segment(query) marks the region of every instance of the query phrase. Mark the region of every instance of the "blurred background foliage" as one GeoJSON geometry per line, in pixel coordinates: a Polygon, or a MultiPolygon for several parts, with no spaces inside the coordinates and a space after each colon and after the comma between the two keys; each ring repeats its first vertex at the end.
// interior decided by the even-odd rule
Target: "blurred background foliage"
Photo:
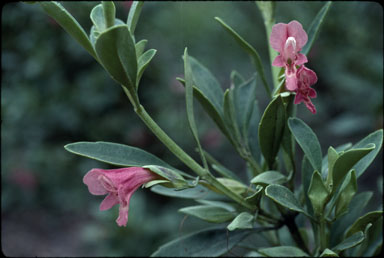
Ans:
{"type": "MultiPolygon", "coordinates": [[[[193,202],[162,197],[147,190],[138,190],[132,198],[128,226],[120,229],[115,222],[118,211],[117,207],[110,211],[100,212],[98,208],[101,198],[91,196],[82,181],[83,175],[93,167],[112,168],[107,165],[70,154],[63,149],[64,144],[79,141],[111,141],[139,147],[154,154],[181,169],[186,169],[145,127],[133,111],[122,90],[87,53],[36,5],[21,3],[7,3],[2,10],[1,163],[2,250],[8,256],[145,256],[151,254],[160,245],[180,235],[208,225],[193,218],[186,219],[176,210],[193,202]]],[[[174,78],[183,76],[182,52],[187,46],[189,53],[210,69],[225,90],[230,84],[230,72],[235,69],[248,79],[255,71],[248,56],[214,19],[215,15],[222,18],[258,50],[269,76],[267,41],[262,19],[255,2],[149,2],[144,4],[136,32],[136,40],[148,39],[147,48],[157,48],[157,54],[144,74],[140,88],[140,95],[144,106],[166,132],[189,153],[198,159],[193,139],[187,126],[183,88],[174,78]]],[[[336,146],[348,142],[354,143],[383,126],[383,8],[376,2],[335,2],[329,12],[319,36],[308,57],[308,67],[316,71],[319,79],[315,87],[319,97],[313,101],[319,113],[313,116],[302,103],[298,108],[298,116],[311,126],[318,136],[325,154],[329,145],[336,146]]],[[[244,165],[218,130],[199,106],[195,105],[199,131],[203,147],[217,159],[240,174],[244,172],[244,165]]],[[[324,2],[300,2],[291,1],[276,3],[276,21],[287,23],[292,20],[298,20],[306,30],[324,2]]],[[[382,184],[382,152],[369,169],[359,180],[359,190],[374,190],[382,184]]],[[[96,2],[63,2],[65,6],[88,32],[91,25],[89,14],[96,2]]],[[[117,17],[125,22],[130,2],[116,2],[117,17]]],[[[258,87],[259,108],[263,111],[268,103],[263,87],[258,87]]],[[[382,202],[382,196],[376,194],[370,204],[374,209],[382,202]]],[[[303,156],[299,149],[298,160],[303,156]]]]}

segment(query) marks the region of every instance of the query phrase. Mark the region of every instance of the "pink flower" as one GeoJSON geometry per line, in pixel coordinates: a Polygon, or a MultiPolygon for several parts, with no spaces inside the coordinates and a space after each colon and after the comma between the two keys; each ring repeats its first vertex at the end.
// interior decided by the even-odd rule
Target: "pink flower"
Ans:
{"type": "Polygon", "coordinates": [[[315,72],[303,65],[298,69],[297,74],[297,89],[295,90],[296,94],[294,102],[294,104],[298,104],[302,102],[304,102],[307,108],[314,114],[316,114],[316,109],[312,102],[311,102],[310,98],[316,98],[317,95],[315,89],[309,87],[317,82],[317,77],[315,72]]]}
{"type": "Polygon", "coordinates": [[[119,215],[116,221],[119,226],[126,226],[128,219],[129,202],[132,195],[141,185],[150,181],[161,178],[156,174],[152,173],[150,170],[139,167],[128,167],[130,168],[113,169],[105,170],[96,168],[91,170],[84,176],[83,181],[88,187],[89,192],[94,195],[103,195],[108,194],[100,205],[100,211],[111,209],[115,204],[120,204],[119,211],[119,215]]]}
{"type": "Polygon", "coordinates": [[[272,28],[270,37],[270,41],[271,47],[275,50],[279,52],[279,54],[274,60],[272,64],[274,66],[281,67],[285,67],[286,83],[286,88],[291,91],[296,90],[297,86],[297,79],[296,74],[297,70],[296,66],[302,65],[308,61],[306,56],[299,52],[302,48],[307,42],[308,38],[306,33],[303,29],[301,24],[296,21],[292,21],[287,24],[281,23],[275,24],[272,28]]]}

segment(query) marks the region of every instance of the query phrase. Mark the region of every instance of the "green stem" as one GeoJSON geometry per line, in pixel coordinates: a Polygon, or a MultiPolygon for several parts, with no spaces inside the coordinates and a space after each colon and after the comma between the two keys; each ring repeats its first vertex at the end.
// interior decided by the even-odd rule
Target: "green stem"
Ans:
{"type": "Polygon", "coordinates": [[[246,208],[252,210],[256,208],[247,202],[238,194],[234,192],[222,184],[210,173],[202,167],[178,146],[158,125],[151,117],[146,111],[143,106],[134,100],[138,98],[133,98],[129,92],[124,86],[123,88],[132,104],[136,113],[148,127],[167,148],[180,160],[198,175],[218,190],[230,198],[246,208]]]}
{"type": "Polygon", "coordinates": [[[273,61],[277,55],[276,51],[272,49],[271,45],[269,43],[269,39],[272,29],[272,28],[275,23],[274,13],[275,9],[275,2],[273,1],[257,1],[256,3],[258,6],[262,14],[266,31],[266,36],[267,34],[269,52],[271,68],[273,85],[274,90],[278,85],[278,76],[280,68],[272,66],[273,61]]]}
{"type": "Polygon", "coordinates": [[[326,228],[326,224],[324,217],[321,217],[319,221],[319,227],[318,232],[319,230],[319,239],[320,253],[327,247],[327,243],[326,228]]]}

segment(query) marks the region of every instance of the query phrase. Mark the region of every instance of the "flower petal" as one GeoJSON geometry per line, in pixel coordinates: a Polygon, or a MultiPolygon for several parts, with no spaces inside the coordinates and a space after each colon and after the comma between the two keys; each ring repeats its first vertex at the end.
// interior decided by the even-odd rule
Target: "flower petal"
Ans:
{"type": "Polygon", "coordinates": [[[308,97],[307,101],[305,101],[305,104],[306,106],[310,111],[311,112],[314,114],[316,114],[316,109],[314,105],[308,97]]]}
{"type": "Polygon", "coordinates": [[[299,92],[297,92],[294,100],[294,104],[299,104],[304,101],[304,96],[299,92]]]}
{"type": "Polygon", "coordinates": [[[119,215],[117,219],[116,220],[117,223],[119,227],[123,226],[127,226],[126,225],[128,221],[128,216],[129,206],[127,205],[120,205],[119,210],[119,215]]]}
{"type": "Polygon", "coordinates": [[[295,91],[297,88],[297,80],[296,73],[292,73],[290,74],[286,73],[286,88],[291,91],[295,91]]]}
{"type": "Polygon", "coordinates": [[[317,96],[317,95],[316,91],[312,88],[307,89],[309,90],[308,95],[310,98],[316,98],[317,96]]]}
{"type": "Polygon", "coordinates": [[[301,65],[308,62],[308,61],[307,57],[303,54],[301,53],[297,53],[297,56],[296,54],[297,59],[295,60],[295,64],[297,65],[301,65]]]}
{"type": "Polygon", "coordinates": [[[111,208],[115,205],[119,203],[119,200],[116,194],[114,193],[109,193],[101,203],[99,207],[99,208],[101,211],[110,209],[111,208]]]}
{"type": "Polygon", "coordinates": [[[101,175],[103,175],[102,169],[91,169],[83,178],[83,183],[87,185],[88,187],[89,192],[94,195],[104,195],[108,193],[108,192],[104,187],[98,178],[101,175]]]}
{"type": "Polygon", "coordinates": [[[272,48],[280,53],[283,52],[284,46],[286,41],[288,37],[287,24],[282,23],[278,23],[273,26],[272,29],[270,36],[270,43],[272,48]]]}
{"type": "Polygon", "coordinates": [[[308,38],[307,34],[304,30],[302,26],[299,22],[294,20],[287,24],[288,37],[291,36],[295,38],[296,40],[297,48],[299,52],[303,46],[307,43],[308,38]]]}
{"type": "Polygon", "coordinates": [[[273,66],[282,67],[286,66],[285,65],[285,62],[282,56],[283,55],[280,55],[276,56],[276,57],[272,63],[273,66]]]}

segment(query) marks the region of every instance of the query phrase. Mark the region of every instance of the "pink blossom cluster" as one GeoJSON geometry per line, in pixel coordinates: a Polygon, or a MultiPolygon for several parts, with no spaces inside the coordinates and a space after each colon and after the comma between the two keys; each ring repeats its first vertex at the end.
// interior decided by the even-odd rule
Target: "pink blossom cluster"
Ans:
{"type": "Polygon", "coordinates": [[[309,61],[306,56],[300,52],[305,44],[307,43],[308,37],[301,24],[296,21],[292,21],[288,24],[280,23],[276,24],[272,27],[272,31],[270,37],[270,44],[273,49],[279,52],[279,54],[274,60],[272,64],[274,66],[285,68],[285,85],[287,90],[292,91],[296,93],[294,104],[298,104],[304,102],[307,108],[314,114],[316,113],[316,109],[310,98],[316,98],[316,92],[313,88],[309,87],[317,82],[317,78],[316,73],[303,65],[309,61]]]}

